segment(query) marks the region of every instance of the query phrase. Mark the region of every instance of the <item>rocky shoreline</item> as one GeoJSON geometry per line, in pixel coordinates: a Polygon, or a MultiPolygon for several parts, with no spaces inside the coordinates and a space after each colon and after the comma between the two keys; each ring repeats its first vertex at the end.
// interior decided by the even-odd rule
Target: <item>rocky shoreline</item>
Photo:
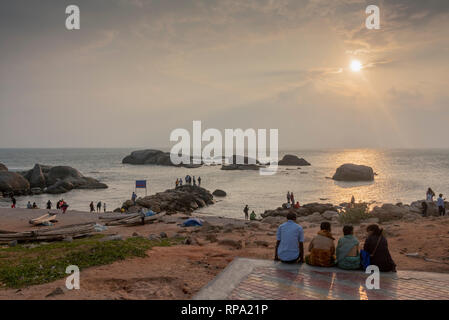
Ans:
{"type": "MultiPolygon", "coordinates": [[[[409,205],[399,203],[395,204],[387,203],[380,206],[374,206],[371,210],[369,203],[360,203],[354,204],[354,209],[363,210],[366,208],[366,213],[359,219],[359,223],[367,222],[368,223],[386,223],[399,220],[412,222],[423,218],[422,202],[426,202],[428,207],[427,212],[427,217],[438,217],[439,214],[436,202],[431,201],[419,200],[413,202],[409,205]]],[[[295,213],[299,222],[305,222],[318,223],[324,221],[331,221],[337,224],[343,221],[342,216],[349,210],[351,210],[351,205],[347,203],[343,203],[339,205],[316,203],[304,204],[299,208],[288,208],[284,205],[273,210],[267,210],[261,214],[262,218],[261,222],[272,223],[279,222],[285,219],[288,213],[295,213]]],[[[449,202],[445,201],[445,208],[449,211],[449,202]]]]}
{"type": "Polygon", "coordinates": [[[108,186],[91,177],[86,177],[80,173],[77,169],[67,166],[52,166],[37,164],[32,169],[21,172],[10,172],[7,167],[3,165],[0,166],[0,192],[5,196],[12,194],[17,195],[29,195],[46,193],[49,194],[62,194],[74,189],[103,189],[108,188],[108,186]]]}

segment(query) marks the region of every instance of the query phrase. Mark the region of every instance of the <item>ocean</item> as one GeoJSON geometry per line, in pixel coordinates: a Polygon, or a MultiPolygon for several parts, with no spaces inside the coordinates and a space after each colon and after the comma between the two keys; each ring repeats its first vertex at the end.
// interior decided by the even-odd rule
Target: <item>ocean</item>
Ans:
{"type": "MultiPolygon", "coordinates": [[[[337,204],[350,201],[352,195],[359,201],[382,203],[408,203],[420,199],[424,199],[427,188],[431,187],[437,193],[449,193],[449,150],[444,149],[410,150],[406,149],[396,150],[371,149],[325,150],[284,150],[280,152],[280,160],[284,154],[293,154],[304,158],[313,165],[306,167],[280,167],[274,176],[262,176],[256,171],[222,171],[219,166],[214,166],[191,169],[173,167],[125,165],[120,161],[133,150],[129,149],[0,149],[0,163],[5,164],[12,172],[30,169],[37,163],[48,165],[67,165],[78,169],[82,174],[95,178],[108,185],[109,189],[97,190],[74,190],[62,195],[41,195],[18,197],[18,206],[24,207],[28,201],[35,202],[42,208],[49,199],[54,203],[61,198],[67,201],[72,210],[88,211],[90,202],[106,202],[109,211],[121,206],[134,190],[135,180],[148,180],[148,195],[174,187],[176,178],[184,178],[188,174],[202,178],[202,186],[211,191],[221,189],[227,192],[227,197],[218,199],[217,204],[199,210],[200,213],[236,218],[242,218],[244,205],[248,204],[251,210],[261,213],[268,209],[274,209],[286,201],[286,191],[291,191],[300,203],[320,202],[337,204]],[[338,166],[345,163],[353,163],[371,166],[377,174],[373,183],[349,183],[337,182],[330,179],[338,166]]],[[[0,199],[0,207],[10,207],[9,199],[0,199]]],[[[145,196],[145,189],[138,189],[138,196],[145,196]]]]}

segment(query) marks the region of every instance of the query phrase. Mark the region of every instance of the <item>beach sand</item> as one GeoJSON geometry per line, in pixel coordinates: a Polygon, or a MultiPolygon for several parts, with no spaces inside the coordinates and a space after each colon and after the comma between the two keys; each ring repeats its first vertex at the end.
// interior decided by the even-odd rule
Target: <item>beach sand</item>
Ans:
{"type": "MultiPolygon", "coordinates": [[[[169,237],[179,234],[194,239],[197,243],[190,245],[180,245],[169,247],[155,247],[147,252],[147,258],[132,258],[107,265],[89,268],[82,271],[80,276],[81,290],[65,290],[65,279],[20,289],[0,289],[0,299],[189,299],[228,265],[236,257],[246,257],[266,259],[273,259],[277,226],[259,222],[251,223],[240,220],[193,214],[213,225],[225,226],[231,224],[233,228],[226,227],[215,233],[219,241],[225,239],[241,241],[242,249],[205,239],[212,233],[206,233],[200,228],[184,228],[177,225],[187,217],[181,214],[164,217],[162,222],[141,226],[126,227],[122,226],[109,227],[105,234],[119,234],[125,237],[130,237],[135,233],[145,237],[165,231],[169,237]],[[46,298],[45,297],[59,286],[65,293],[46,298]],[[223,232],[230,228],[233,232],[223,232]]],[[[396,221],[382,226],[385,230],[391,253],[397,265],[398,270],[410,270],[449,273],[449,217],[432,217],[413,222],[396,221]],[[440,262],[426,261],[420,258],[407,257],[404,253],[416,253],[440,262]]],[[[48,210],[0,209],[0,230],[17,231],[32,230],[36,228],[29,224],[28,220],[45,214],[48,210]]],[[[58,213],[56,226],[93,221],[103,223],[97,218],[103,214],[69,211],[65,214],[58,213]]],[[[305,233],[305,249],[319,228],[319,224],[304,223],[305,233]]],[[[355,226],[355,233],[363,246],[366,225],[355,226]]],[[[333,225],[333,233],[336,240],[342,235],[341,226],[333,225]]]]}

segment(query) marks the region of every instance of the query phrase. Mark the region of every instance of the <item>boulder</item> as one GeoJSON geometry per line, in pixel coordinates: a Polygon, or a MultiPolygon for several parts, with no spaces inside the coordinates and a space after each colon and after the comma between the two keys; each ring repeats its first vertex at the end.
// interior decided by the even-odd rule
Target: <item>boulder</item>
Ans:
{"type": "Polygon", "coordinates": [[[242,242],[241,240],[239,241],[231,239],[223,239],[218,241],[218,244],[228,246],[230,246],[236,249],[241,249],[242,247],[242,242]]]}
{"type": "Polygon", "coordinates": [[[278,165],[289,166],[310,166],[311,164],[304,159],[303,158],[299,158],[295,155],[286,154],[278,163],[278,165]]]}
{"type": "Polygon", "coordinates": [[[45,188],[46,186],[46,182],[45,177],[42,170],[41,166],[39,164],[35,164],[34,168],[31,171],[30,177],[29,180],[31,188],[45,188]]]}
{"type": "Polygon", "coordinates": [[[217,189],[211,194],[218,197],[225,197],[227,195],[225,191],[218,189],[217,189]]]}
{"type": "Polygon", "coordinates": [[[193,164],[193,157],[190,157],[190,164],[183,164],[177,165],[173,164],[170,158],[170,152],[164,152],[159,150],[151,149],[147,149],[143,150],[134,151],[129,155],[125,157],[122,161],[123,164],[144,165],[151,165],[174,166],[179,166],[189,168],[196,168],[201,166],[201,164],[193,164]]]}
{"type": "Polygon", "coordinates": [[[322,213],[322,217],[327,220],[333,220],[334,218],[339,216],[338,212],[334,211],[324,211],[326,212],[322,213]]]}
{"type": "Polygon", "coordinates": [[[332,178],[333,179],[339,181],[374,181],[374,173],[372,168],[367,166],[362,165],[350,164],[344,164],[338,168],[337,168],[336,172],[332,178]]]}
{"type": "Polygon", "coordinates": [[[59,181],[47,188],[45,189],[46,193],[51,194],[60,194],[65,193],[73,189],[74,187],[75,186],[71,183],[67,181],[63,180],[59,180],[59,181]]]}
{"type": "Polygon", "coordinates": [[[13,193],[16,194],[28,194],[30,191],[30,185],[28,181],[21,175],[17,173],[9,171],[0,171],[0,192],[4,194],[4,195],[13,193]]]}
{"type": "Polygon", "coordinates": [[[319,212],[316,212],[304,218],[306,222],[314,223],[318,223],[324,220],[322,216],[319,212]]]}
{"type": "Polygon", "coordinates": [[[4,164],[0,163],[0,171],[8,171],[8,169],[4,164]]]}
{"type": "Polygon", "coordinates": [[[410,213],[410,212],[407,207],[399,206],[397,206],[393,204],[383,204],[381,207],[377,206],[373,208],[373,209],[370,213],[372,217],[377,218],[378,218],[380,223],[386,222],[387,221],[398,220],[402,219],[405,214],[410,213]]]}

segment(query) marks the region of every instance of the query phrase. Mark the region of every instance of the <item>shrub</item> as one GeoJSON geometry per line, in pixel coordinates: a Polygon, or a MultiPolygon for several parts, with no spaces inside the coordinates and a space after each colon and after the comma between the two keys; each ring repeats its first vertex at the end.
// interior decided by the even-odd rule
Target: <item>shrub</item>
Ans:
{"type": "Polygon", "coordinates": [[[364,220],[365,220],[371,217],[370,216],[368,212],[368,205],[364,203],[359,203],[361,204],[355,204],[355,206],[351,208],[346,208],[341,214],[340,212],[339,221],[342,224],[355,224],[359,223],[364,220]]]}

